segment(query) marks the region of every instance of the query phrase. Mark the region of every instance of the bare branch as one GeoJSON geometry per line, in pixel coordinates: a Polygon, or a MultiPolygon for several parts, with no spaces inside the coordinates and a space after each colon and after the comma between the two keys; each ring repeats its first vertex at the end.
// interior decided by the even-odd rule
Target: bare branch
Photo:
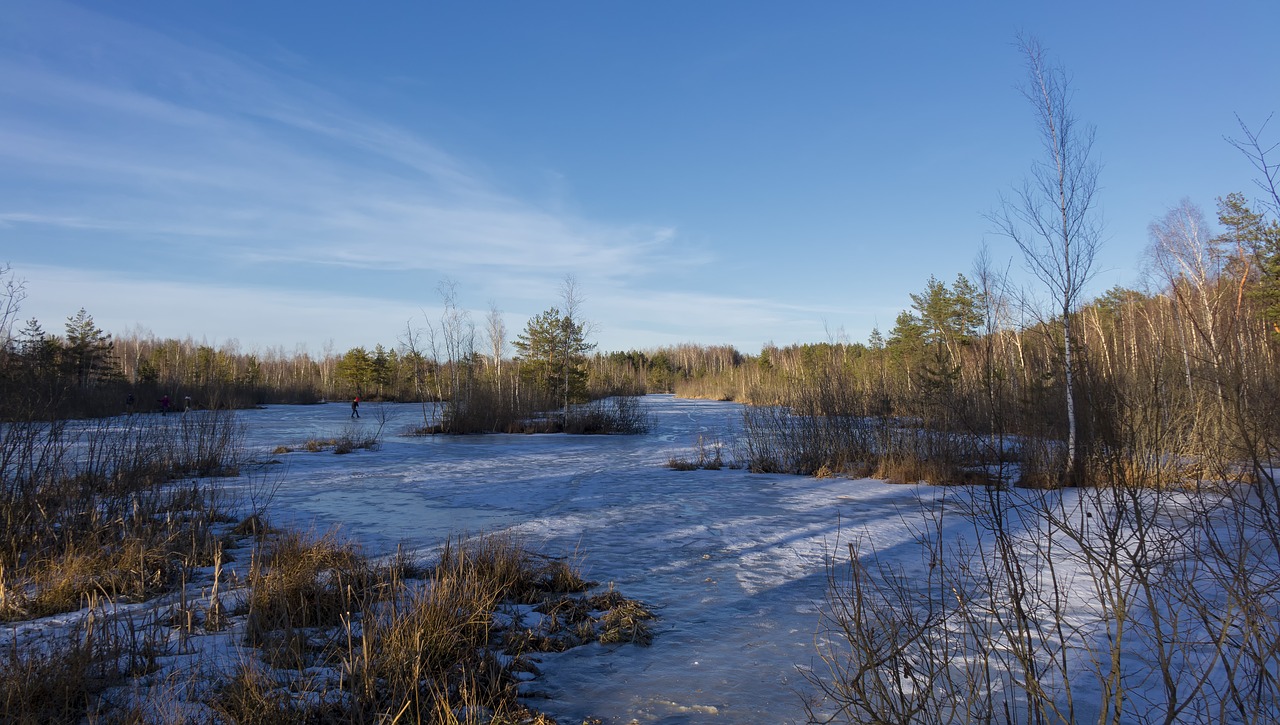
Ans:
{"type": "Polygon", "coordinates": [[[1273,116],[1269,115],[1258,128],[1257,132],[1252,131],[1237,114],[1236,119],[1243,134],[1243,139],[1226,137],[1227,142],[1244,154],[1261,176],[1253,181],[1271,199],[1262,201],[1275,214],[1280,215],[1280,161],[1268,161],[1268,156],[1280,148],[1280,142],[1264,147],[1260,137],[1273,116]]]}

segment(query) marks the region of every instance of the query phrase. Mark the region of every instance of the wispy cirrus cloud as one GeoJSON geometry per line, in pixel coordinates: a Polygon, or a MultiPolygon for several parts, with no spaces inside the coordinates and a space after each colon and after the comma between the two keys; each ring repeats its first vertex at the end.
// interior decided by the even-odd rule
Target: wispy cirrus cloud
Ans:
{"type": "Polygon", "coordinates": [[[670,228],[604,223],[545,209],[498,191],[482,175],[415,133],[361,113],[315,83],[214,47],[195,46],[70,5],[40,3],[44,10],[24,15],[28,36],[44,35],[40,43],[14,44],[0,54],[0,156],[5,162],[0,181],[27,186],[26,194],[0,201],[0,218],[9,224],[156,237],[177,233],[219,240],[209,254],[261,263],[336,265],[362,269],[413,268],[463,275],[471,264],[513,275],[570,272],[593,277],[633,276],[650,270],[654,251],[672,240],[670,228]],[[95,59],[90,65],[73,50],[81,43],[92,43],[95,59]]]}
{"type": "MultiPolygon", "coordinates": [[[[486,175],[484,164],[457,157],[431,142],[426,132],[372,116],[307,76],[303,60],[278,67],[196,39],[174,37],[55,0],[8,0],[13,21],[0,24],[0,191],[0,245],[31,273],[33,312],[52,321],[69,314],[56,303],[94,306],[100,322],[122,330],[138,322],[163,334],[233,336],[257,342],[338,339],[341,345],[393,340],[407,317],[435,300],[434,285],[442,276],[458,280],[476,304],[487,297],[520,316],[553,304],[562,276],[573,273],[583,284],[593,315],[608,320],[606,347],[705,339],[710,328],[729,340],[756,340],[764,323],[803,326],[824,313],[750,297],[664,291],[675,258],[683,275],[712,274],[711,257],[669,225],[602,220],[510,194],[486,175]],[[335,281],[362,294],[333,295],[335,281]]],[[[547,175],[553,199],[559,191],[555,173],[547,175]]]]}

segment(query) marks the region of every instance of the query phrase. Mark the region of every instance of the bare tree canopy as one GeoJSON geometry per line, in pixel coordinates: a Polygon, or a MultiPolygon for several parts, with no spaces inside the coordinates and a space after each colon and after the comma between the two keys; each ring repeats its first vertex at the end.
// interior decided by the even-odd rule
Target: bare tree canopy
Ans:
{"type": "Polygon", "coordinates": [[[1228,137],[1228,142],[1246,156],[1260,176],[1253,181],[1264,194],[1263,204],[1275,215],[1280,215],[1280,161],[1275,160],[1274,152],[1280,147],[1280,142],[1266,146],[1260,137],[1273,116],[1268,116],[1255,133],[1238,115],[1236,118],[1243,135],[1240,139],[1228,137]]]}
{"type": "Polygon", "coordinates": [[[1072,90],[1069,76],[1061,65],[1052,63],[1037,39],[1021,35],[1018,42],[1026,61],[1027,79],[1020,90],[1033,107],[1043,151],[1011,199],[1002,197],[999,209],[990,216],[1000,233],[1012,239],[1020,248],[1027,268],[1038,278],[1052,296],[1063,330],[1063,356],[1068,424],[1067,457],[1064,474],[1070,479],[1077,464],[1076,417],[1073,380],[1071,316],[1079,303],[1082,290],[1093,275],[1095,258],[1101,242],[1101,222],[1095,205],[1100,168],[1092,153],[1095,132],[1092,126],[1080,123],[1071,110],[1072,90]]]}

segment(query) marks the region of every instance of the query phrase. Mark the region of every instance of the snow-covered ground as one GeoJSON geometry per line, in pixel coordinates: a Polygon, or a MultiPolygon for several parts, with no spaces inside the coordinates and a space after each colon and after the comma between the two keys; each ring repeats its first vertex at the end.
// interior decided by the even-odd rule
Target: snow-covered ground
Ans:
{"type": "MultiPolygon", "coordinates": [[[[992,557],[992,517],[964,512],[1000,510],[1024,584],[1038,588],[1026,621],[1038,621],[1032,656],[1055,705],[1062,703],[1063,667],[1076,705],[1060,721],[1102,721],[1110,687],[1124,720],[1158,719],[1173,703],[1187,703],[1177,722],[1238,721],[1238,712],[1280,713],[1272,672],[1278,659],[1270,643],[1280,631],[1274,588],[1274,527],[1232,526],[1217,494],[1116,489],[1040,491],[893,485],[877,481],[752,474],[742,470],[676,471],[666,466],[671,457],[695,458],[698,443],[732,448],[742,425],[741,405],[650,396],[641,402],[654,424],[643,436],[502,435],[413,437],[400,434],[422,419],[419,405],[365,405],[357,422],[345,404],[276,407],[240,412],[251,461],[241,478],[223,482],[240,501],[266,506],[271,521],[321,533],[336,528],[374,555],[393,553],[401,544],[426,556],[450,535],[511,531],[536,549],[577,560],[586,576],[647,604],[659,615],[652,647],[593,645],[537,657],[542,676],[524,684],[530,705],[570,725],[590,715],[611,723],[804,723],[804,700],[815,695],[806,668],[826,672],[816,644],[823,643],[829,557],[855,541],[868,566],[904,583],[905,595],[870,623],[872,636],[901,612],[901,602],[952,612],[945,620],[931,621],[917,645],[955,655],[942,666],[953,676],[987,672],[989,704],[1021,709],[1019,670],[998,630],[976,642],[988,619],[1011,622],[1000,559],[992,557]],[[308,439],[363,438],[380,430],[385,438],[380,450],[304,452],[308,439]],[[1227,666],[1258,689],[1256,701],[1229,703],[1223,679],[1227,666]],[[1147,534],[1130,537],[1136,512],[1142,512],[1147,534]],[[1254,665],[1231,649],[1237,641],[1257,655],[1254,665]],[[932,539],[942,545],[932,558],[921,542],[932,539]],[[1135,572],[1144,573],[1151,588],[1135,588],[1135,572]],[[1244,600],[1227,593],[1255,587],[1244,600]],[[1170,663],[1160,679],[1156,660],[1170,663]],[[970,618],[956,618],[959,603],[970,618]]],[[[160,664],[166,672],[193,658],[212,663],[234,656],[230,633],[193,637],[160,664]]],[[[0,644],[65,627],[82,612],[0,629],[0,644]]],[[[124,611],[159,612],[174,602],[123,606],[124,611]]]]}
{"type": "MultiPolygon", "coordinates": [[[[841,529],[867,532],[885,549],[909,540],[899,516],[918,516],[917,488],[862,481],[751,474],[741,470],[680,472],[665,466],[671,455],[688,456],[700,435],[730,443],[740,425],[740,405],[649,396],[643,402],[655,425],[643,436],[514,435],[405,437],[397,433],[422,418],[419,406],[388,405],[385,443],[380,450],[341,455],[298,452],[280,456],[271,519],[324,531],[333,525],[364,543],[369,553],[390,552],[400,543],[427,550],[454,532],[516,530],[548,553],[578,557],[587,575],[653,606],[660,617],[652,647],[594,645],[540,658],[544,675],[531,688],[541,696],[530,704],[567,723],[592,714],[610,723],[723,722],[787,723],[804,721],[800,694],[810,689],[797,668],[812,664],[819,605],[825,590],[824,555],[841,529]]],[[[273,447],[338,435],[351,423],[346,404],[276,408],[243,412],[249,444],[265,457],[273,447]]],[[[360,426],[369,431],[377,426],[375,405],[365,405],[360,426]]]]}

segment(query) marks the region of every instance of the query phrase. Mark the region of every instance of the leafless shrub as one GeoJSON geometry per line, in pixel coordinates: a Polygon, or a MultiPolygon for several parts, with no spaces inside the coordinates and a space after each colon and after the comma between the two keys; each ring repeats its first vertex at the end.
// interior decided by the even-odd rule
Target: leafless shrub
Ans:
{"type": "Polygon", "coordinates": [[[563,426],[563,431],[572,434],[612,434],[635,435],[646,433],[651,428],[651,422],[636,396],[613,396],[582,405],[571,407],[563,426]]]}
{"type": "Polygon", "coordinates": [[[1152,712],[1165,722],[1269,721],[1277,715],[1274,669],[1280,662],[1280,597],[1265,506],[1256,505],[1266,494],[1259,484],[1235,484],[1212,492],[1122,485],[1076,489],[1070,493],[986,487],[942,491],[903,522],[917,520],[909,546],[921,553],[918,567],[899,554],[889,560],[862,538],[848,545],[840,562],[832,561],[818,653],[825,666],[810,676],[826,700],[809,704],[814,720],[897,722],[1073,722],[1086,719],[1108,722],[1143,721],[1152,712]]]}
{"type": "Polygon", "coordinates": [[[125,420],[116,424],[16,423],[0,427],[0,567],[6,595],[0,598],[0,619],[16,619],[78,609],[88,593],[139,600],[172,588],[186,568],[208,565],[218,544],[212,526],[225,519],[219,487],[213,482],[173,483],[177,476],[229,472],[239,469],[239,425],[225,414],[214,414],[199,422],[125,420]]]}

